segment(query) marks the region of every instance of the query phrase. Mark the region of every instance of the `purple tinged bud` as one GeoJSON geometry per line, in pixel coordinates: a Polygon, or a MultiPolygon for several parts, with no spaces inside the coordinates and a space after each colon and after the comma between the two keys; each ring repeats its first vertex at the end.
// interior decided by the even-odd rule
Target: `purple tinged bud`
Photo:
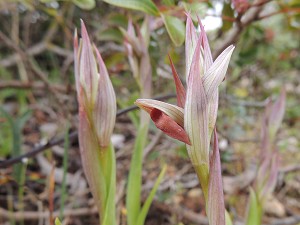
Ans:
{"type": "MultiPolygon", "coordinates": [[[[91,44],[88,34],[83,21],[81,21],[81,30],[82,38],[78,46],[78,40],[77,33],[75,30],[74,43],[74,50],[75,72],[76,86],[78,95],[79,108],[79,112],[85,114],[91,128],[96,135],[98,143],[101,147],[107,147],[110,142],[110,138],[114,127],[116,114],[116,99],[114,91],[106,68],[99,52],[95,46],[91,44]]],[[[82,135],[86,135],[83,132],[82,135]]]]}
{"type": "Polygon", "coordinates": [[[74,41],[74,50],[75,76],[78,102],[79,104],[79,126],[78,133],[80,150],[83,169],[89,185],[92,194],[99,211],[100,224],[106,224],[115,225],[115,183],[116,178],[114,149],[111,144],[111,136],[114,127],[116,115],[116,100],[114,91],[105,65],[97,48],[91,43],[83,21],[81,21],[81,33],[82,39],[78,41],[77,33],[75,30],[74,41]]]}

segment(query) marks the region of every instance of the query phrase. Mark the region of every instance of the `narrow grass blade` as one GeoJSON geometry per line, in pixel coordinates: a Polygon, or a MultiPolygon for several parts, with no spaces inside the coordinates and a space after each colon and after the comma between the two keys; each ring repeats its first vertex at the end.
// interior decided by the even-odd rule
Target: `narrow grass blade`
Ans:
{"type": "Polygon", "coordinates": [[[147,215],[151,204],[156,193],[160,183],[165,174],[167,167],[167,165],[164,165],[152,189],[143,206],[139,214],[137,222],[137,225],[144,225],[145,219],[147,215]]]}
{"type": "Polygon", "coordinates": [[[155,4],[150,0],[104,0],[104,2],[121,7],[131,9],[142,11],[149,14],[156,16],[159,14],[159,11],[155,4]]]}
{"type": "Polygon", "coordinates": [[[143,150],[145,146],[148,130],[148,125],[145,125],[139,128],[137,137],[135,143],[133,155],[131,161],[127,187],[126,203],[127,215],[127,221],[128,225],[136,225],[136,222],[138,218],[141,206],[140,205],[141,181],[142,183],[142,170],[143,150]]]}
{"type": "Polygon", "coordinates": [[[225,219],[226,225],[233,225],[233,223],[231,219],[231,217],[227,210],[225,210],[225,219]]]}
{"type": "Polygon", "coordinates": [[[57,219],[56,217],[55,221],[55,225],[61,225],[61,223],[58,217],[57,219]]]}
{"type": "Polygon", "coordinates": [[[111,143],[107,150],[106,148],[105,154],[106,152],[107,154],[105,158],[104,157],[102,162],[103,166],[102,168],[104,172],[106,185],[107,195],[107,197],[105,201],[105,207],[103,219],[101,225],[116,225],[116,219],[115,221],[116,216],[115,209],[115,202],[116,182],[116,160],[114,147],[111,143]]]}
{"type": "Polygon", "coordinates": [[[261,206],[256,194],[252,188],[250,190],[250,197],[248,209],[248,213],[246,223],[246,225],[259,225],[261,224],[262,210],[262,206],[261,206]]]}

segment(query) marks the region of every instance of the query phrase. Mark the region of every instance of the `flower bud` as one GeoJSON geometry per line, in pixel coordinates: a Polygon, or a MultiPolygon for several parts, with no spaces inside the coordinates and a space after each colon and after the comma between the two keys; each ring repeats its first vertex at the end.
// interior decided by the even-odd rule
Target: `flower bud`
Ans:
{"type": "Polygon", "coordinates": [[[82,28],[81,32],[83,37],[80,41],[80,45],[78,47],[78,39],[76,33],[74,39],[75,67],[76,87],[78,91],[78,99],[80,110],[85,112],[91,127],[96,134],[98,142],[101,147],[107,147],[110,142],[110,138],[114,127],[116,114],[116,97],[105,65],[97,48],[91,44],[87,31],[82,20],[81,24],[82,28]]]}

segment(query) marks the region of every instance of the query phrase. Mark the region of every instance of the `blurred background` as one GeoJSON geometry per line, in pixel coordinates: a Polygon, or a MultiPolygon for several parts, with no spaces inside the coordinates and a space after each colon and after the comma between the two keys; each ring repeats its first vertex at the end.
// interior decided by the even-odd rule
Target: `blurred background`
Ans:
{"type": "MultiPolygon", "coordinates": [[[[275,191],[265,205],[264,224],[300,224],[300,204],[300,48],[300,2],[296,0],[218,0],[181,0],[157,0],[153,1],[159,12],[151,12],[144,8],[111,4],[119,1],[81,0],[56,1],[52,0],[0,0],[0,171],[0,224],[53,224],[53,218],[60,216],[64,224],[98,224],[97,214],[82,170],[76,134],[78,119],[73,63],[73,34],[75,29],[80,27],[80,19],[84,20],[91,38],[98,48],[105,62],[115,89],[119,110],[128,109],[140,95],[139,88],[128,60],[128,53],[124,46],[124,32],[131,20],[137,32],[144,32],[143,21],[149,20],[148,49],[152,71],[152,95],[174,104],[175,87],[167,54],[169,53],[181,78],[185,82],[185,61],[184,44],[186,12],[191,12],[196,23],[196,14],[202,20],[207,32],[214,58],[230,44],[236,45],[225,80],[220,87],[220,100],[217,124],[222,163],[226,207],[236,223],[243,222],[246,212],[249,187],[253,182],[262,144],[261,132],[265,108],[268,103],[277,99],[283,87],[286,92],[286,105],[284,118],[273,144],[280,152],[280,169],[275,191]]],[[[149,213],[146,224],[207,224],[203,199],[196,176],[189,162],[184,144],[173,140],[163,134],[151,123],[144,165],[143,194],[148,194],[163,162],[168,164],[167,174],[163,180],[149,213]]],[[[117,213],[120,224],[126,224],[125,219],[126,214],[124,193],[133,144],[137,129],[136,119],[140,111],[130,109],[118,117],[113,137],[117,158],[117,213]]]]}

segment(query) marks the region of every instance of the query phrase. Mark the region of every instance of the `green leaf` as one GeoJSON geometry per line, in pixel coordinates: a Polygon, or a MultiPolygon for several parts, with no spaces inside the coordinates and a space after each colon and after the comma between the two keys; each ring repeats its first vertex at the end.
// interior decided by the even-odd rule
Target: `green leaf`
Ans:
{"type": "Polygon", "coordinates": [[[113,13],[108,16],[106,22],[107,20],[107,24],[111,26],[122,27],[126,29],[127,29],[128,23],[128,17],[124,15],[117,13],[113,13]]]}
{"type": "Polygon", "coordinates": [[[109,28],[100,32],[98,36],[99,36],[99,40],[104,41],[113,41],[121,44],[121,42],[122,44],[124,39],[122,34],[120,30],[116,28],[109,28]]]}
{"type": "Polygon", "coordinates": [[[87,10],[93,9],[95,6],[96,5],[95,0],[73,0],[73,3],[79,7],[79,8],[87,10]]]}
{"type": "Polygon", "coordinates": [[[225,219],[226,225],[233,225],[230,215],[226,209],[225,211],[225,219]]]}
{"type": "MultiPolygon", "coordinates": [[[[22,130],[26,122],[30,117],[31,115],[31,111],[29,110],[22,114],[19,118],[15,119],[7,112],[1,107],[0,106],[0,111],[7,120],[10,126],[11,126],[12,136],[13,137],[12,142],[13,140],[12,147],[12,152],[11,152],[13,157],[17,157],[17,156],[21,155],[22,151],[21,144],[22,146],[22,130]]],[[[22,179],[23,169],[23,164],[21,163],[17,163],[13,165],[13,176],[16,181],[17,181],[19,185],[22,179]]]]}
{"type": "Polygon", "coordinates": [[[162,0],[162,3],[167,6],[174,6],[175,5],[175,1],[173,0],[162,0]]]}
{"type": "Polygon", "coordinates": [[[252,188],[250,188],[250,200],[248,208],[248,212],[247,216],[246,225],[252,225],[257,224],[257,225],[261,224],[262,210],[262,206],[261,206],[259,201],[256,195],[256,194],[252,188]]]}
{"type": "Polygon", "coordinates": [[[291,7],[295,7],[295,8],[300,6],[300,4],[299,0],[292,0],[288,2],[288,5],[291,7]]]}
{"type": "Polygon", "coordinates": [[[175,46],[179,46],[183,44],[185,37],[185,26],[183,22],[179,19],[176,17],[165,15],[161,14],[162,17],[168,33],[172,41],[175,45],[175,46]]]}
{"type": "Polygon", "coordinates": [[[159,11],[155,4],[150,0],[103,0],[104,2],[121,7],[131,9],[142,11],[149,14],[156,16],[157,16],[159,15],[159,11]]]}
{"type": "Polygon", "coordinates": [[[57,219],[56,217],[55,221],[55,225],[61,225],[61,223],[58,217],[57,219]]]}
{"type": "MultiPolygon", "coordinates": [[[[222,14],[224,16],[229,18],[233,18],[234,16],[234,12],[232,8],[231,7],[230,3],[225,3],[223,7],[222,14]]],[[[233,23],[232,21],[224,20],[223,21],[222,31],[225,32],[227,31],[232,27],[233,23]]]]}
{"type": "Polygon", "coordinates": [[[197,16],[201,17],[199,18],[205,17],[205,15],[209,7],[207,3],[200,1],[202,2],[181,2],[183,6],[185,11],[190,13],[192,17],[193,21],[197,21],[197,16]]]}
{"type": "Polygon", "coordinates": [[[164,165],[157,179],[156,180],[154,185],[142,208],[139,215],[137,222],[137,225],[144,225],[145,219],[148,213],[149,209],[154,197],[157,190],[161,181],[165,174],[167,167],[168,166],[164,165]]]}
{"type": "Polygon", "coordinates": [[[106,148],[105,150],[106,152],[101,156],[106,155],[106,156],[102,158],[101,162],[103,166],[102,169],[104,171],[106,187],[107,192],[104,209],[104,215],[102,214],[103,217],[101,225],[116,225],[115,205],[116,185],[116,160],[114,147],[111,143],[107,150],[106,148]]]}
{"type": "Polygon", "coordinates": [[[150,34],[149,21],[149,17],[147,16],[145,17],[140,30],[141,33],[144,41],[147,48],[149,47],[150,39],[150,34]]]}
{"type": "Polygon", "coordinates": [[[131,161],[129,174],[127,188],[126,203],[127,215],[127,219],[128,225],[136,225],[136,223],[140,213],[140,200],[142,176],[142,168],[143,152],[146,142],[148,130],[148,124],[144,125],[139,128],[134,147],[134,149],[131,161]]]}

